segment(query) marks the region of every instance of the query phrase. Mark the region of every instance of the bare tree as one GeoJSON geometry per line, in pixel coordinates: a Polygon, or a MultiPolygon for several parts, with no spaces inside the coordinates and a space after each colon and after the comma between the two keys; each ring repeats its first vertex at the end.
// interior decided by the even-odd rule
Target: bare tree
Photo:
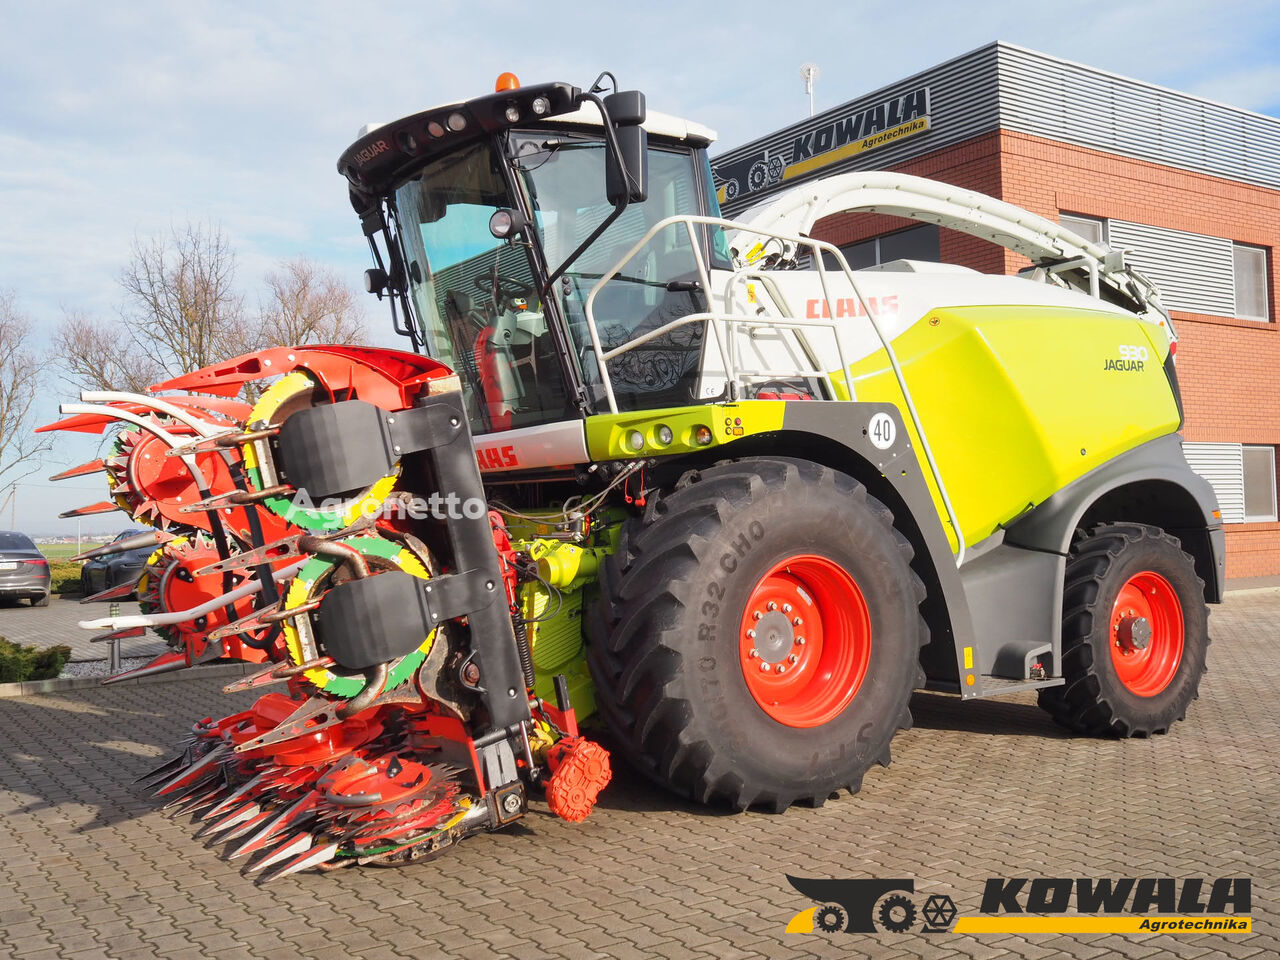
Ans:
{"type": "Polygon", "coordinates": [[[55,354],[60,357],[70,383],[77,388],[145,392],[148,386],[163,378],[166,371],[150,357],[137,351],[130,336],[125,333],[119,324],[100,323],[83,312],[64,310],[63,318],[54,335],[55,354]]]}
{"type": "Polygon", "coordinates": [[[33,433],[35,409],[34,404],[40,393],[42,375],[48,360],[37,355],[29,346],[31,327],[29,320],[18,311],[13,292],[0,290],[0,487],[11,486],[23,477],[40,468],[39,458],[52,447],[50,435],[33,433]]]}
{"type": "Polygon", "coordinates": [[[263,346],[284,346],[309,343],[362,343],[365,337],[365,318],[353,292],[335,273],[304,257],[296,257],[283,263],[266,277],[267,293],[261,309],[260,327],[256,334],[263,346]]]}
{"type": "Polygon", "coordinates": [[[134,240],[130,260],[119,278],[127,299],[123,310],[135,347],[171,375],[193,370],[244,353],[248,331],[243,309],[243,297],[234,286],[235,256],[225,235],[218,226],[188,223],[181,231],[172,227],[168,239],[134,240]]]}
{"type": "Polygon", "coordinates": [[[253,334],[244,312],[243,298],[235,286],[235,256],[225,235],[217,225],[187,224],[182,229],[172,228],[168,236],[134,240],[130,259],[119,277],[125,296],[119,321],[104,321],[73,312],[66,313],[55,336],[56,349],[73,382],[80,386],[135,390],[159,379],[184,373],[246,352],[254,346],[253,334]]]}

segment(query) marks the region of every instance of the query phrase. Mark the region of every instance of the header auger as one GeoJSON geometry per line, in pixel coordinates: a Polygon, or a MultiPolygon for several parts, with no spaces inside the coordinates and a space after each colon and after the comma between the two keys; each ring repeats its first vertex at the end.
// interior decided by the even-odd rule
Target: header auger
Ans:
{"type": "Polygon", "coordinates": [[[268,688],[247,712],[196,724],[185,748],[149,776],[161,796],[264,879],[311,867],[410,862],[523,816],[533,787],[559,817],[582,820],[611,776],[609,755],[578,728],[595,719],[613,748],[654,781],[696,801],[777,810],[858,790],[869,767],[884,764],[918,687],[974,698],[1034,690],[1056,721],[1088,735],[1164,734],[1195,698],[1208,642],[1206,603],[1221,599],[1223,538],[1213,494],[1182,457],[1173,327],[1153,285],[1112,252],[1028,212],[956,187],[893,174],[850,174],[807,183],[736,223],[721,220],[706,151],[715,134],[702,126],[648,111],[640,92],[602,89],[605,73],[591,89],[503,80],[496,93],[369,129],[338,161],[376,263],[365,279],[417,353],[338,346],[283,347],[229,360],[158,385],[159,396],[88,393],[55,428],[121,432],[111,455],[62,475],[106,471],[114,506],[155,527],[156,552],[138,588],[142,614],[85,622],[93,630],[156,627],[172,650],[129,677],[233,656],[261,665],[228,690],[268,688]],[[983,276],[964,268],[902,260],[854,272],[838,249],[807,236],[817,218],[844,209],[923,219],[1007,246],[1032,261],[1021,277],[983,276]],[[254,380],[271,381],[251,408],[235,398],[254,380]]]}

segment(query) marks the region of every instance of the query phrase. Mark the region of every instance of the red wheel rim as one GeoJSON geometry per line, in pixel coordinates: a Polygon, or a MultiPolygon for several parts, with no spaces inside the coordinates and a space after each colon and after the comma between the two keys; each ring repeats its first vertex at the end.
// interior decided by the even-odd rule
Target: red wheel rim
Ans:
{"type": "Polygon", "coordinates": [[[1130,577],[1120,590],[1113,607],[1110,623],[1109,644],[1113,666],[1120,681],[1133,694],[1144,697],[1154,696],[1166,689],[1178,670],[1183,654],[1185,632],[1181,603],[1173,587],[1165,577],[1152,571],[1142,571],[1130,577]]]}
{"type": "Polygon", "coordinates": [[[823,725],[841,714],[856,695],[866,675],[871,653],[871,622],[865,598],[853,578],[840,565],[822,556],[796,555],[779,562],[763,575],[748,599],[739,630],[740,662],[749,692],[768,716],[789,727],[808,728],[823,725]]]}

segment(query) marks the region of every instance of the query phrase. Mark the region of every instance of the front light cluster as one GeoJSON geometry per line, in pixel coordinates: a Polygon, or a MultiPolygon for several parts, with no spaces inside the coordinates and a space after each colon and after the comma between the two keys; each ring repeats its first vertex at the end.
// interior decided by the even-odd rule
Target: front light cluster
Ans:
{"type": "MultiPolygon", "coordinates": [[[[643,430],[634,428],[627,431],[623,438],[623,448],[632,453],[640,453],[648,447],[659,450],[670,446],[676,442],[676,433],[670,425],[660,423],[652,427],[648,437],[643,430]]],[[[689,429],[682,442],[686,446],[708,446],[714,441],[714,435],[709,425],[697,424],[689,429]]]]}

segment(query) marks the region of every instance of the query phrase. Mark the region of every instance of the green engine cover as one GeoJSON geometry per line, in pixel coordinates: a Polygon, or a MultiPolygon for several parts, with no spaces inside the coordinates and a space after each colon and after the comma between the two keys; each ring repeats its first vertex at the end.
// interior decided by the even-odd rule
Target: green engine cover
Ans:
{"type": "MultiPolygon", "coordinates": [[[[977,542],[1035,506],[1076,478],[1142,443],[1178,430],[1180,416],[1163,364],[1169,348],[1151,324],[1109,312],[1044,306],[984,306],[935,309],[894,340],[894,347],[967,543],[977,542]]],[[[851,366],[857,400],[892,402],[907,409],[883,350],[851,366]]],[[[940,516],[946,515],[916,434],[907,421],[940,516]]]]}

